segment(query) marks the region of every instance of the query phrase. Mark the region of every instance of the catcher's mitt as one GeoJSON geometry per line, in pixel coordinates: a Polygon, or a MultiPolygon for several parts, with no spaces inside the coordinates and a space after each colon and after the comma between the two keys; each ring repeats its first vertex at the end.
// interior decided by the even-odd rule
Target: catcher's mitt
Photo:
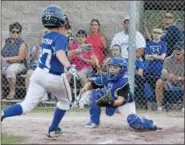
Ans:
{"type": "Polygon", "coordinates": [[[113,99],[112,98],[111,91],[109,90],[107,90],[105,95],[103,96],[99,99],[95,101],[96,104],[101,107],[112,107],[114,103],[113,99]]]}

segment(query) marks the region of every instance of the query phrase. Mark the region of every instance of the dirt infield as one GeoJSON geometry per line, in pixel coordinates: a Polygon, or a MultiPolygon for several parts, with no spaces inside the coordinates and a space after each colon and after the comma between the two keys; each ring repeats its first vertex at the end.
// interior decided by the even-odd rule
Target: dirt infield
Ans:
{"type": "MultiPolygon", "coordinates": [[[[45,139],[45,135],[52,118],[52,113],[37,113],[28,113],[28,114],[12,118],[5,119],[2,124],[2,133],[9,133],[13,135],[23,136],[27,137],[24,143],[29,144],[90,144],[164,144],[162,143],[169,144],[184,144],[184,115],[182,114],[178,115],[160,114],[151,113],[149,116],[155,120],[163,129],[158,131],[152,132],[136,132],[125,126],[122,120],[121,115],[116,114],[112,117],[105,116],[104,112],[102,112],[101,120],[101,124],[98,128],[92,129],[85,128],[84,125],[87,121],[89,117],[88,116],[88,112],[68,112],[64,118],[61,125],[64,127],[64,133],[59,136],[57,140],[53,141],[45,139]]],[[[150,113],[141,113],[140,114],[145,116],[145,115],[150,113]]]]}

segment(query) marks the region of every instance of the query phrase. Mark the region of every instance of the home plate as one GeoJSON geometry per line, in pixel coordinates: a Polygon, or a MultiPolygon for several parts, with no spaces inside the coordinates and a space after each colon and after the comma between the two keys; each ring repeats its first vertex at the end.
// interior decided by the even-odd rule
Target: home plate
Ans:
{"type": "Polygon", "coordinates": [[[109,144],[113,143],[113,140],[106,140],[108,141],[104,141],[97,144],[109,144]]]}

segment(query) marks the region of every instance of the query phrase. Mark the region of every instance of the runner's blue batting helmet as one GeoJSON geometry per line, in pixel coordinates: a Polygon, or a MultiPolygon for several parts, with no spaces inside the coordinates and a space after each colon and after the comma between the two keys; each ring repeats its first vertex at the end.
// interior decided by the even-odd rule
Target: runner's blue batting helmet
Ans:
{"type": "Polygon", "coordinates": [[[43,12],[42,17],[42,23],[44,27],[63,27],[65,22],[65,19],[64,14],[61,8],[57,6],[53,5],[48,6],[43,12]]]}

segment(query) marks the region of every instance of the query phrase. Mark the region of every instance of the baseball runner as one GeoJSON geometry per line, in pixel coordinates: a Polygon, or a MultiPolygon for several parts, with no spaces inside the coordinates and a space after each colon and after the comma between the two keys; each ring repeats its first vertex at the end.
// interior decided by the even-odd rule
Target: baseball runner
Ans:
{"type": "Polygon", "coordinates": [[[142,117],[136,114],[135,104],[134,99],[134,97],[132,93],[130,93],[129,88],[128,77],[124,74],[127,70],[127,64],[126,60],[120,57],[112,57],[108,62],[108,75],[104,75],[100,76],[89,82],[81,89],[81,93],[91,89],[95,89],[97,90],[93,90],[92,94],[90,97],[89,110],[90,116],[90,120],[86,125],[86,127],[90,128],[94,128],[98,126],[100,122],[101,107],[106,107],[105,111],[107,116],[112,116],[116,111],[120,113],[129,125],[132,128],[136,130],[142,131],[149,130],[156,130],[158,129],[153,120],[142,117]]]}
{"type": "MultiPolygon", "coordinates": [[[[5,118],[11,117],[25,113],[30,111],[36,107],[39,102],[40,102],[44,95],[47,91],[52,93],[53,95],[57,97],[58,101],[56,105],[56,109],[54,113],[53,120],[48,130],[47,137],[49,139],[56,139],[56,134],[60,134],[61,130],[58,126],[66,112],[70,108],[71,96],[71,92],[69,84],[66,75],[70,74],[78,78],[81,76],[79,74],[73,66],[71,66],[67,58],[68,51],[67,50],[67,38],[64,34],[65,30],[65,24],[63,11],[60,7],[51,5],[46,8],[43,12],[42,19],[42,23],[44,27],[48,29],[48,33],[44,35],[40,46],[42,53],[40,57],[38,66],[34,72],[30,80],[30,84],[24,101],[20,103],[4,109],[2,110],[1,121],[5,118]]],[[[83,51],[84,45],[79,52],[83,51]]],[[[74,52],[71,52],[70,55],[74,54],[74,52]]]]}

